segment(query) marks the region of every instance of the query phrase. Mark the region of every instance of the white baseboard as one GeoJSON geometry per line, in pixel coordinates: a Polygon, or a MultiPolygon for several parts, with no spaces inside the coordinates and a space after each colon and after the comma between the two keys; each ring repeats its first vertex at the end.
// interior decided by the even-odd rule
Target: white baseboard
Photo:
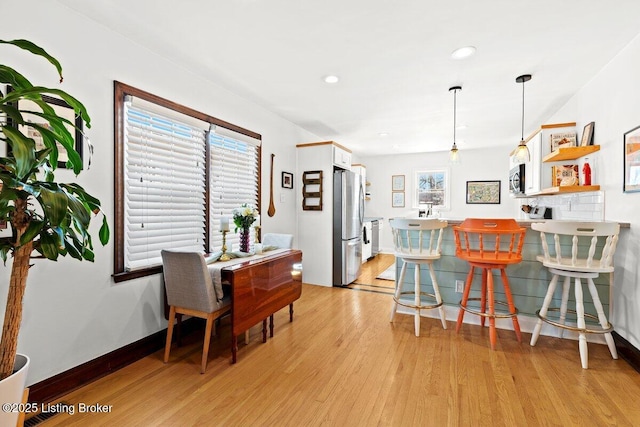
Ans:
{"type": "MultiPolygon", "coordinates": [[[[563,330],[547,323],[543,323],[541,331],[541,335],[560,338],[561,331],[564,331],[563,338],[578,340],[578,332],[567,330],[563,330]]],[[[538,319],[537,317],[519,314],[518,317],[521,332],[532,333],[538,319]]],[[[460,307],[445,305],[445,312],[446,320],[452,322],[456,323],[460,307]]],[[[509,330],[513,331],[513,321],[509,318],[496,318],[496,327],[500,329],[509,330]]],[[[480,316],[469,313],[465,313],[464,320],[466,324],[480,325],[480,316]]],[[[587,341],[600,344],[606,344],[603,334],[586,334],[587,341]]],[[[421,310],[421,316],[426,317],[439,319],[439,311],[436,309],[421,310]]],[[[414,315],[414,309],[398,305],[397,313],[414,315]]],[[[568,325],[575,326],[575,323],[567,322],[568,325]]],[[[485,322],[485,327],[488,327],[488,322],[485,322]]]]}

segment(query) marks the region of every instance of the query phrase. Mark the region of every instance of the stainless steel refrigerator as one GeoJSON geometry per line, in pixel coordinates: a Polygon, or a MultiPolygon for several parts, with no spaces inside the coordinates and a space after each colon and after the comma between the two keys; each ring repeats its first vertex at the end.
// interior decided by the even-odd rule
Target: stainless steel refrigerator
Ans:
{"type": "Polygon", "coordinates": [[[333,286],[346,286],[353,282],[360,274],[362,259],[362,234],[364,214],[364,189],[361,175],[345,170],[335,170],[334,176],[333,225],[333,286]]]}

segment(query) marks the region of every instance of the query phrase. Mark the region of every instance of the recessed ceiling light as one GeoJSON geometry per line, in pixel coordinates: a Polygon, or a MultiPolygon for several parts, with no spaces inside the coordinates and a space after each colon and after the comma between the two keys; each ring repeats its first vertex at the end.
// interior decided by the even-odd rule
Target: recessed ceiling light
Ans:
{"type": "Polygon", "coordinates": [[[380,135],[378,136],[383,137],[387,137],[389,134],[386,132],[382,132],[378,134],[380,135]]]}
{"type": "Polygon", "coordinates": [[[324,78],[324,80],[325,82],[331,84],[337,83],[339,81],[339,77],[335,75],[329,75],[324,78]]]}
{"type": "Polygon", "coordinates": [[[452,52],[451,57],[454,59],[463,59],[471,56],[475,53],[476,49],[474,46],[467,46],[459,48],[452,52]]]}

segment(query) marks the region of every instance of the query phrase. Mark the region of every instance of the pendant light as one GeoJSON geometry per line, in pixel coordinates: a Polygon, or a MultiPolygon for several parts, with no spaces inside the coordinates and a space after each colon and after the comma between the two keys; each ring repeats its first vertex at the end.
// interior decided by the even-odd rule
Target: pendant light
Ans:
{"type": "Polygon", "coordinates": [[[527,74],[516,77],[516,83],[522,83],[522,113],[521,140],[518,146],[515,151],[514,156],[514,160],[516,164],[526,163],[530,161],[530,153],[528,148],[524,140],[524,110],[525,106],[524,101],[524,83],[532,79],[532,75],[527,74]]]}
{"type": "Polygon", "coordinates": [[[456,164],[460,163],[459,152],[456,143],[456,97],[457,91],[462,90],[462,86],[456,86],[449,88],[449,92],[453,91],[454,97],[454,103],[453,126],[453,143],[452,147],[450,151],[449,164],[456,164]]]}

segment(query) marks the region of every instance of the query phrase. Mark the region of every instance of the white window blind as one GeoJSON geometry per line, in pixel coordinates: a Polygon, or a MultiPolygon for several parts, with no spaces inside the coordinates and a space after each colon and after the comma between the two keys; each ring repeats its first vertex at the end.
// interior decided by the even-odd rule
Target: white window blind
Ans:
{"type": "Polygon", "coordinates": [[[129,271],[161,264],[160,250],[165,249],[204,252],[205,220],[205,129],[196,126],[187,117],[183,120],[176,113],[166,109],[167,114],[160,113],[158,108],[145,108],[144,104],[125,102],[125,199],[124,238],[125,269],[129,271]]]}
{"type": "MultiPolygon", "coordinates": [[[[234,208],[240,207],[244,202],[258,207],[258,174],[259,140],[252,140],[247,137],[242,139],[229,136],[229,131],[221,128],[217,128],[209,132],[210,158],[210,215],[211,219],[210,234],[210,243],[212,252],[220,250],[222,245],[222,236],[220,230],[220,217],[228,217],[230,221],[230,231],[227,235],[227,250],[237,249],[239,244],[239,236],[234,231],[235,226],[232,221],[234,208]]],[[[251,227],[251,242],[255,241],[254,228],[251,227]]],[[[260,224],[255,221],[254,226],[260,224]]]]}

